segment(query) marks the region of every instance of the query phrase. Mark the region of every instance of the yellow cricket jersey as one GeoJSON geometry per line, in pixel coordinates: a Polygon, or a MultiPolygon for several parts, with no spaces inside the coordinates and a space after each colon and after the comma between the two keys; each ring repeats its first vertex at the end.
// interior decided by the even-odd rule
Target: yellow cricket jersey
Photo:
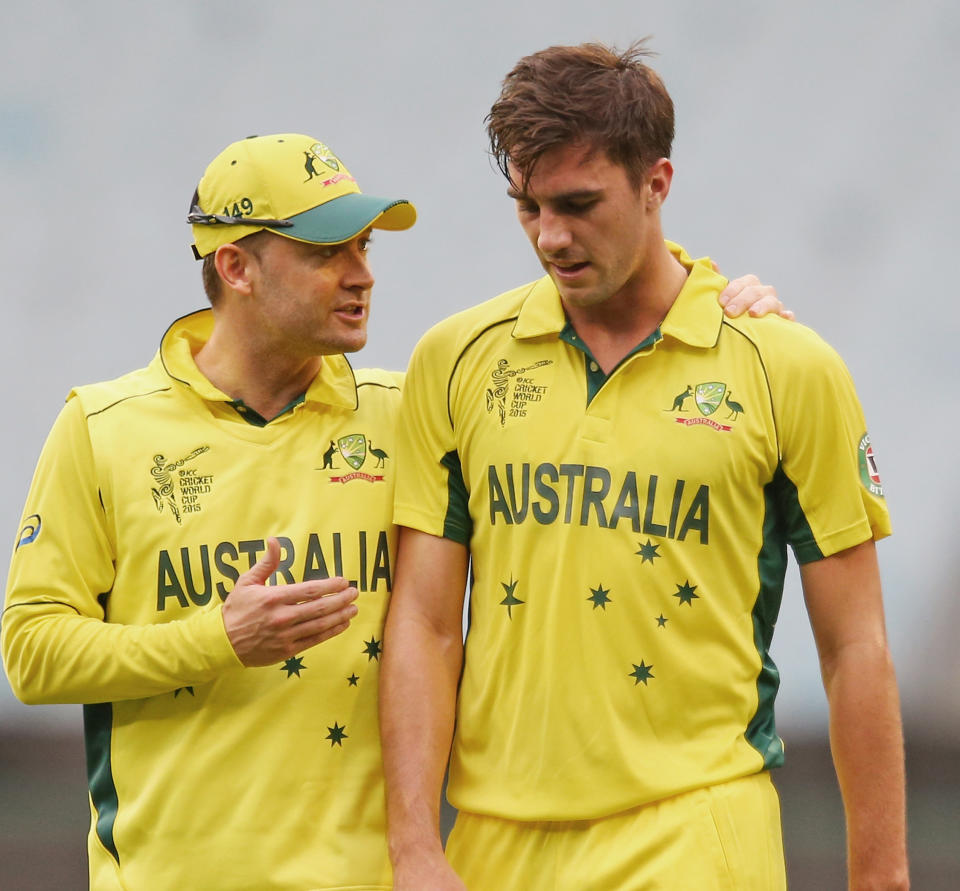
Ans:
{"type": "Polygon", "coordinates": [[[566,320],[557,291],[548,277],[502,295],[438,324],[417,346],[408,373],[401,416],[395,522],[469,544],[473,558],[469,622],[449,783],[450,801],[463,810],[515,820],[588,820],[781,764],[783,752],[772,711],[779,676],[768,652],[782,593],[788,543],[801,563],[889,534],[889,522],[864,421],[850,376],[836,353],[808,328],[776,318],[726,320],[716,299],[726,280],[671,245],[689,271],[686,285],[660,327],[606,378],[566,320]]]}
{"type": "Polygon", "coordinates": [[[30,492],[11,568],[3,624],[3,655],[12,687],[26,702],[83,702],[92,823],[89,839],[91,886],[96,889],[365,889],[390,887],[376,703],[383,620],[391,587],[395,534],[392,523],[394,432],[402,375],[383,371],[353,371],[344,356],[329,356],[303,398],[270,423],[219,391],[199,373],[192,357],[213,328],[209,310],[175,322],[150,366],[115,380],[73,390],[44,447],[30,492]],[[281,560],[273,584],[342,575],[359,588],[358,615],[346,632],[273,667],[243,668],[224,632],[220,606],[238,578],[261,558],[269,535],[281,540],[281,560]]]}

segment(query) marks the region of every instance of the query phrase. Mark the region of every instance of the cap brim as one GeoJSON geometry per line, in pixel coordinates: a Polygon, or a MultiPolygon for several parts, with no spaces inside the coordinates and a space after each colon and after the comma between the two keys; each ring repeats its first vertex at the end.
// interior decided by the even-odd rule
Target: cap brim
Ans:
{"type": "Polygon", "coordinates": [[[416,221],[416,209],[410,202],[404,199],[391,200],[360,193],[350,193],[289,218],[293,226],[271,230],[278,234],[309,242],[324,244],[336,244],[350,240],[370,227],[388,230],[403,230],[411,227],[416,221]]]}

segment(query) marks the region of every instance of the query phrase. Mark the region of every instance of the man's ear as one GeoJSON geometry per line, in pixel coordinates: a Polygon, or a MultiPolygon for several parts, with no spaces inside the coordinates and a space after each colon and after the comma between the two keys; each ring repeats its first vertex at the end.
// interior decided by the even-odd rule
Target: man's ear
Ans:
{"type": "Polygon", "coordinates": [[[233,243],[228,243],[217,248],[214,261],[217,272],[226,287],[246,296],[251,295],[251,276],[252,266],[256,263],[256,259],[252,253],[233,243]]]}
{"type": "Polygon", "coordinates": [[[648,191],[647,198],[647,210],[658,210],[665,201],[669,193],[673,175],[673,168],[669,159],[661,158],[648,169],[646,183],[648,191]]]}

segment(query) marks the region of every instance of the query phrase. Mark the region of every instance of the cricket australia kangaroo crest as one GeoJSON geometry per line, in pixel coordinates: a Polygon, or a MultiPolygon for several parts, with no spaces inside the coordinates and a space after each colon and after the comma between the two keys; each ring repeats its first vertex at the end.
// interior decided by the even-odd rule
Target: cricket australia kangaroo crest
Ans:
{"type": "Polygon", "coordinates": [[[385,469],[390,456],[384,449],[378,447],[362,433],[351,433],[330,441],[323,453],[323,463],[319,469],[334,471],[342,469],[344,474],[331,474],[330,482],[343,484],[358,480],[374,483],[384,481],[384,474],[370,473],[370,469],[385,469]],[[370,458],[372,462],[367,471],[360,470],[370,458]],[[342,467],[341,460],[347,467],[342,467]]]}
{"type": "Polygon", "coordinates": [[[711,417],[716,413],[721,412],[724,421],[735,421],[746,411],[742,404],[732,399],[732,391],[726,382],[710,381],[688,386],[674,397],[672,405],[667,411],[676,414],[675,422],[687,426],[705,425],[722,432],[732,432],[733,426],[728,423],[722,423],[711,417]],[[682,414],[691,411],[685,404],[691,397],[700,415],[687,417],[682,414]]]}

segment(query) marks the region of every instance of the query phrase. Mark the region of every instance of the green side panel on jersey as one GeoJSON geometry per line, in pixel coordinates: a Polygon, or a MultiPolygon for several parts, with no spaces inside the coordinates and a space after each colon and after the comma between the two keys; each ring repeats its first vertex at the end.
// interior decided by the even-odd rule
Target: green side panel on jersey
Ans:
{"type": "Polygon", "coordinates": [[[113,831],[118,808],[118,797],[112,774],[111,758],[112,706],[110,702],[83,706],[84,730],[88,784],[92,802],[97,816],[95,829],[98,837],[108,852],[119,862],[119,856],[114,842],[113,831]]]}
{"type": "Polygon", "coordinates": [[[468,496],[458,452],[454,450],[444,455],[440,462],[448,471],[447,487],[448,491],[448,501],[444,524],[443,537],[468,546],[472,532],[472,524],[468,507],[468,496]]]}
{"type": "Polygon", "coordinates": [[[763,540],[758,557],[760,589],[752,614],[755,642],[763,664],[757,679],[758,708],[746,731],[746,740],[763,756],[765,769],[782,766],[784,759],[783,744],[776,731],[774,711],[774,702],[779,686],[779,672],[769,653],[774,629],[781,604],[787,561],[787,543],[792,546],[796,559],[801,563],[822,558],[822,554],[799,502],[797,487],[778,466],[773,479],[764,489],[765,511],[763,526],[763,540]]]}
{"type": "Polygon", "coordinates": [[[761,668],[757,678],[758,703],[756,712],[748,725],[745,735],[747,740],[762,756],[765,769],[782,766],[783,760],[783,744],[776,731],[774,702],[780,683],[779,672],[769,652],[776,620],[781,604],[787,560],[785,531],[781,515],[777,507],[777,493],[782,475],[778,469],[774,479],[764,489],[765,510],[762,533],[762,542],[758,557],[759,592],[752,613],[755,645],[761,658],[761,668]]]}

